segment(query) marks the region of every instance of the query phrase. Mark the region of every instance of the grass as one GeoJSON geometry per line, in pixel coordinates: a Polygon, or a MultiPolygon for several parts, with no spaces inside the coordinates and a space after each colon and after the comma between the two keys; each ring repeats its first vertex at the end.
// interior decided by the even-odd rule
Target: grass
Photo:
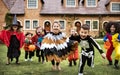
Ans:
{"type": "MultiPolygon", "coordinates": [[[[20,62],[21,64],[20,65],[16,65],[15,62],[15,60],[13,60],[13,62],[9,65],[5,65],[6,61],[6,59],[7,49],[5,45],[0,44],[0,75],[78,75],[78,63],[77,66],[70,67],[68,66],[68,62],[69,61],[65,60],[61,62],[61,66],[62,70],[60,71],[55,71],[51,70],[51,63],[49,62],[45,62],[45,64],[39,63],[38,64],[37,57],[35,56],[33,57],[33,61],[31,62],[25,62],[24,59],[24,52],[23,48],[21,51],[20,62]]],[[[96,49],[95,54],[95,59],[94,64],[95,62],[95,66],[94,68],[88,67],[86,64],[84,71],[84,75],[118,75],[120,74],[120,70],[118,70],[114,69],[114,66],[107,66],[107,61],[106,59],[102,59],[102,58],[96,49]]],[[[100,43],[101,47],[103,47],[103,43],[102,41],[98,41],[96,42],[100,43]]],[[[112,56],[113,58],[114,60],[114,52],[112,56]]],[[[80,60],[77,60],[77,64],[79,61],[80,60]]]]}

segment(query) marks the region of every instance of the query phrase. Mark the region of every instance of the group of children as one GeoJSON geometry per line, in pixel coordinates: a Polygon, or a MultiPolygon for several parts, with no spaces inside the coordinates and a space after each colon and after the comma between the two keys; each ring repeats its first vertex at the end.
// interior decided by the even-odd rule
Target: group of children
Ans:
{"type": "Polygon", "coordinates": [[[7,57],[8,57],[7,62],[6,64],[9,65],[10,63],[10,59],[13,60],[13,58],[16,58],[16,64],[19,64],[20,49],[24,44],[25,56],[25,61],[32,61],[32,57],[34,56],[34,52],[36,52],[36,56],[38,57],[38,61],[40,62],[42,57],[42,63],[44,63],[45,59],[45,57],[47,61],[51,61],[53,71],[54,70],[61,70],[60,63],[61,61],[66,59],[67,58],[68,58],[69,64],[69,66],[72,66],[72,62],[73,62],[75,66],[77,64],[76,60],[79,58],[78,51],[78,44],[80,44],[81,49],[80,58],[80,62],[78,75],[83,75],[83,72],[85,64],[87,61],[87,65],[91,67],[94,67],[94,55],[95,51],[94,50],[94,46],[97,48],[103,58],[107,57],[108,62],[109,60],[109,65],[112,65],[112,62],[111,55],[114,49],[115,51],[115,61],[114,65],[117,70],[119,68],[118,63],[120,56],[120,49],[119,51],[120,43],[119,45],[120,37],[119,33],[120,31],[120,27],[119,23],[113,22],[109,22],[105,27],[106,35],[104,38],[104,42],[109,41],[111,45],[110,46],[107,51],[106,56],[102,49],[94,39],[90,36],[89,31],[90,28],[89,25],[85,24],[81,25],[79,33],[78,33],[74,27],[71,31],[71,35],[69,38],[62,32],[61,31],[60,27],[60,23],[57,21],[54,22],[52,26],[52,31],[48,33],[45,36],[44,31],[45,30],[41,27],[36,28],[36,33],[33,37],[33,34],[29,32],[26,33],[24,37],[24,35],[22,31],[21,33],[20,28],[23,28],[17,20],[15,15],[13,22],[13,24],[11,25],[9,30],[2,30],[0,33],[0,40],[2,41],[6,44],[8,48],[7,57]],[[36,46],[36,50],[34,51],[30,51],[29,49],[29,45],[30,45],[33,44],[36,46]]]}

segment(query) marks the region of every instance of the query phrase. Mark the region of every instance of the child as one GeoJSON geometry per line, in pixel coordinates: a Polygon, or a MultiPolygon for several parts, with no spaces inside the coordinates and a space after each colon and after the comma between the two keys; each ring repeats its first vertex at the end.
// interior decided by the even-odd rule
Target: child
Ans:
{"type": "Polygon", "coordinates": [[[106,32],[107,32],[104,38],[104,42],[105,42],[109,41],[110,45],[110,46],[107,51],[106,56],[109,63],[108,65],[112,65],[112,60],[111,56],[114,49],[112,40],[113,38],[112,37],[115,33],[119,33],[120,32],[119,27],[119,25],[115,22],[111,22],[107,23],[107,24],[105,28],[106,32]]]}
{"type": "MultiPolygon", "coordinates": [[[[69,66],[72,66],[72,62],[73,62],[75,66],[77,64],[76,60],[78,59],[78,48],[77,46],[73,54],[71,54],[68,56],[69,66]]],[[[80,39],[78,38],[80,38],[75,28],[72,28],[71,31],[71,36],[68,38],[71,40],[78,41],[79,43],[80,39]]]]}
{"type": "Polygon", "coordinates": [[[1,40],[6,44],[8,48],[7,57],[8,57],[6,65],[9,65],[10,63],[10,58],[12,62],[13,58],[16,58],[16,64],[19,64],[20,48],[22,47],[24,43],[24,37],[25,39],[23,32],[19,31],[21,30],[19,29],[23,27],[19,24],[21,23],[17,21],[16,14],[13,19],[13,22],[10,26],[9,30],[5,30],[1,31],[1,35],[0,36],[2,36],[1,40]]]}
{"type": "Polygon", "coordinates": [[[99,51],[102,57],[105,58],[105,52],[104,54],[102,50],[98,44],[93,38],[89,36],[89,26],[87,24],[83,24],[80,30],[80,41],[81,51],[81,55],[80,64],[79,71],[78,75],[83,75],[83,72],[86,61],[87,61],[87,65],[91,67],[94,67],[94,47],[92,46],[95,46],[99,51]]]}
{"type": "Polygon", "coordinates": [[[41,43],[44,35],[44,31],[42,27],[37,27],[36,30],[36,36],[35,34],[32,38],[32,42],[36,45],[36,55],[38,58],[38,62],[40,62],[42,57],[42,62],[43,64],[44,62],[44,54],[43,50],[40,50],[41,43]],[[41,51],[41,55],[40,53],[41,51]]]}
{"type": "Polygon", "coordinates": [[[25,53],[25,61],[29,61],[27,60],[32,61],[32,56],[34,56],[34,51],[30,51],[28,47],[32,44],[32,40],[31,39],[33,34],[29,32],[28,32],[24,35],[26,36],[25,41],[24,47],[25,53]],[[29,58],[28,60],[28,56],[29,54],[29,58]]]}
{"type": "Polygon", "coordinates": [[[46,56],[48,61],[51,61],[52,65],[52,69],[54,70],[58,69],[56,70],[61,70],[60,63],[62,60],[67,58],[68,53],[69,53],[73,50],[70,48],[74,48],[75,45],[73,45],[77,43],[76,42],[70,41],[70,40],[66,38],[65,34],[60,31],[60,23],[57,21],[55,21],[52,26],[52,32],[48,33],[46,36],[45,35],[41,45],[41,50],[43,50],[45,54],[45,56],[46,56]]]}

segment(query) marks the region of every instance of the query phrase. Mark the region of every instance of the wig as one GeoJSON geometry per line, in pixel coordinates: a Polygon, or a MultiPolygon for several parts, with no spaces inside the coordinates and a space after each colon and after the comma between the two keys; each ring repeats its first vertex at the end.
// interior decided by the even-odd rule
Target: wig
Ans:
{"type": "Polygon", "coordinates": [[[107,33],[111,33],[110,29],[113,24],[115,28],[115,32],[113,33],[120,33],[120,24],[117,22],[110,22],[112,21],[108,22],[106,26],[105,25],[105,29],[107,33]]]}

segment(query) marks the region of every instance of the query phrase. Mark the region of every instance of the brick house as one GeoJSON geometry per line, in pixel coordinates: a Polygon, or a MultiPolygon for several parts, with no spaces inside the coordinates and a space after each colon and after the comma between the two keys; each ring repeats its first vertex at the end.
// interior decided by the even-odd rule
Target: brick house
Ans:
{"type": "MultiPolygon", "coordinates": [[[[109,21],[116,21],[120,22],[120,0],[0,0],[1,7],[0,5],[0,8],[3,10],[0,10],[0,14],[1,18],[0,21],[0,25],[4,24],[4,18],[7,12],[11,14],[17,14],[17,18],[21,23],[23,26],[23,30],[26,34],[27,31],[31,31],[31,32],[35,33],[35,28],[39,26],[39,25],[44,27],[43,28],[49,31],[51,30],[51,28],[53,21],[57,20],[60,21],[61,25],[61,27],[62,31],[69,35],[71,27],[77,27],[78,32],[79,30],[79,24],[81,25],[85,23],[89,24],[90,26],[90,34],[94,37],[98,37],[103,29],[103,25],[109,21]]],[[[1,29],[2,29],[1,25],[0,28],[1,29]]]]}

